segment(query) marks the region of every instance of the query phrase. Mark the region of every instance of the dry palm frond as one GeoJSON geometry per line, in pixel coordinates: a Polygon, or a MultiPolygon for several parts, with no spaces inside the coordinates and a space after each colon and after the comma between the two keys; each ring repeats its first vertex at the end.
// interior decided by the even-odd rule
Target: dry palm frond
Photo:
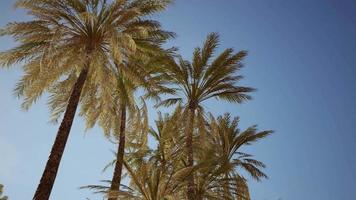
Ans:
{"type": "Polygon", "coordinates": [[[2,196],[3,194],[3,189],[4,187],[1,183],[0,185],[0,200],[8,200],[8,197],[6,196],[2,196]]]}
{"type": "Polygon", "coordinates": [[[197,184],[197,199],[244,199],[248,200],[249,198],[248,188],[246,179],[239,175],[239,170],[243,170],[254,179],[258,181],[268,177],[261,171],[266,166],[261,162],[252,158],[253,156],[239,151],[243,146],[250,145],[254,143],[258,140],[266,137],[274,131],[264,131],[258,132],[255,126],[248,128],[244,131],[240,131],[238,128],[238,118],[231,119],[230,114],[224,114],[226,115],[215,118],[211,115],[209,120],[206,124],[208,145],[207,144],[208,149],[202,149],[198,148],[197,158],[196,158],[202,167],[198,168],[195,176],[197,184]]]}
{"type": "MultiPolygon", "coordinates": [[[[174,33],[162,30],[159,22],[147,18],[146,16],[162,10],[170,3],[166,0],[128,1],[110,1],[100,0],[96,1],[78,0],[41,1],[37,0],[18,0],[15,6],[26,10],[32,17],[31,21],[10,23],[0,30],[0,34],[12,36],[19,45],[9,50],[0,53],[0,66],[9,67],[17,63],[23,66],[24,75],[15,87],[15,94],[24,99],[22,107],[26,110],[46,92],[50,93],[49,105],[52,113],[52,121],[56,121],[64,111],[71,91],[76,79],[86,63],[89,63],[89,74],[82,92],[82,114],[88,115],[88,128],[92,127],[99,119],[103,119],[112,112],[112,103],[115,99],[118,69],[113,63],[121,66],[121,76],[127,80],[134,80],[135,87],[153,87],[154,83],[149,81],[149,69],[145,70],[143,64],[133,69],[126,64],[131,57],[145,58],[165,54],[161,46],[167,39],[174,37],[174,33]],[[100,116],[95,110],[103,110],[104,114],[100,116]],[[89,110],[90,106],[96,109],[89,110]]],[[[107,132],[108,121],[103,120],[101,124],[107,132]]]]}

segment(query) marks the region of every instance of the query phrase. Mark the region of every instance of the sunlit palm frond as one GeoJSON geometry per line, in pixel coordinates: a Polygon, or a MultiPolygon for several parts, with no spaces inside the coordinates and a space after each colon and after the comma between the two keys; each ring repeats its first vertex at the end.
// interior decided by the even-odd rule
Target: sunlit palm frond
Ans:
{"type": "Polygon", "coordinates": [[[2,196],[3,194],[3,189],[4,187],[1,183],[0,185],[0,200],[8,200],[8,197],[6,196],[2,196]]]}

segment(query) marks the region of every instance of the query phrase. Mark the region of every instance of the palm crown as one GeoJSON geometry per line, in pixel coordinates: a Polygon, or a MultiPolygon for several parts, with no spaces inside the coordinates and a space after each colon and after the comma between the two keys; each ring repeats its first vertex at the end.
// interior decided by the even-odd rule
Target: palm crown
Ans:
{"type": "Polygon", "coordinates": [[[237,73],[241,68],[243,66],[241,62],[247,54],[246,51],[240,51],[236,53],[230,48],[226,49],[220,54],[213,59],[214,54],[219,44],[219,37],[217,33],[211,33],[208,36],[202,48],[197,48],[194,50],[192,62],[186,61],[179,57],[178,62],[171,60],[168,64],[168,74],[171,79],[171,83],[176,86],[177,98],[170,98],[163,101],[158,105],[168,106],[185,100],[186,106],[198,108],[203,101],[214,97],[218,99],[225,100],[236,103],[240,103],[251,98],[247,93],[252,92],[253,88],[237,86],[238,81],[243,78],[241,75],[237,75],[237,73]]]}
{"type": "Polygon", "coordinates": [[[239,118],[231,119],[230,113],[216,118],[211,115],[207,125],[207,136],[205,141],[206,145],[198,145],[197,148],[198,166],[202,166],[197,171],[196,175],[197,185],[196,199],[201,199],[205,198],[212,199],[241,199],[248,200],[249,198],[247,183],[245,178],[241,175],[239,170],[243,170],[254,179],[259,181],[263,178],[267,178],[266,174],[261,170],[266,166],[261,162],[254,159],[252,155],[241,152],[241,148],[255,143],[261,139],[265,138],[270,135],[273,131],[258,131],[256,126],[252,126],[241,132],[238,126],[239,118]],[[204,149],[199,147],[204,146],[204,149]]]}
{"type": "MultiPolygon", "coordinates": [[[[158,22],[142,18],[146,15],[162,9],[167,5],[168,1],[159,0],[155,1],[114,1],[110,4],[103,0],[98,1],[78,0],[62,0],[58,1],[40,0],[23,0],[17,2],[17,6],[25,8],[35,18],[31,21],[11,23],[1,31],[3,35],[12,35],[20,45],[6,52],[1,53],[0,58],[2,66],[9,66],[18,62],[24,61],[24,75],[15,89],[17,95],[26,97],[23,106],[27,109],[34,102],[47,90],[55,84],[66,85],[72,85],[82,68],[90,66],[89,76],[87,81],[100,88],[101,93],[111,92],[112,84],[116,84],[115,71],[112,62],[120,64],[135,52],[146,52],[160,50],[160,44],[166,39],[174,35],[173,33],[162,31],[158,22]]],[[[54,101],[49,103],[58,103],[54,101]]]]}

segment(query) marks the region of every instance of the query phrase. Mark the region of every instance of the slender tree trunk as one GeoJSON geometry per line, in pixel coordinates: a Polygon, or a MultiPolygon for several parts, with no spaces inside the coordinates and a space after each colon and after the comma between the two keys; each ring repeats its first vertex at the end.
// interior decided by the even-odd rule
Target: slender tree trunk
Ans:
{"type": "Polygon", "coordinates": [[[68,103],[64,116],[64,117],[58,130],[56,138],[51,150],[50,155],[36,191],[34,195],[33,200],[48,200],[50,196],[56,177],[57,173],[60,163],[67,141],[78,105],[82,89],[87,77],[88,71],[88,66],[86,66],[81,72],[74,86],[70,97],[68,103]]]}
{"type": "MultiPolygon", "coordinates": [[[[192,167],[194,163],[193,156],[193,132],[195,113],[195,109],[193,108],[189,108],[188,115],[188,119],[186,133],[186,143],[187,157],[187,161],[188,167],[192,167]]],[[[188,178],[187,197],[188,200],[194,200],[195,196],[195,188],[194,177],[192,173],[188,178]]]]}
{"type": "Polygon", "coordinates": [[[117,198],[117,192],[119,192],[120,188],[121,179],[123,163],[124,156],[125,150],[125,141],[126,111],[126,105],[122,105],[121,108],[120,127],[119,139],[119,143],[118,147],[117,154],[116,162],[113,176],[110,189],[109,200],[116,200],[117,198]]]}

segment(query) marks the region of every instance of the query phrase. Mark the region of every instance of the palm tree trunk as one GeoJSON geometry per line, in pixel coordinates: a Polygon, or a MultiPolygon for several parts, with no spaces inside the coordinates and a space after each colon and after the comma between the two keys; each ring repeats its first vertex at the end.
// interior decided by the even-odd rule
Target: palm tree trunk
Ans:
{"type": "Polygon", "coordinates": [[[68,103],[64,116],[64,117],[58,130],[56,138],[51,150],[50,155],[36,191],[34,195],[33,200],[48,200],[50,196],[56,177],[57,173],[60,163],[67,141],[78,105],[82,89],[87,77],[88,71],[88,66],[86,66],[81,72],[74,86],[70,97],[68,103]]]}
{"type": "MultiPolygon", "coordinates": [[[[188,122],[186,132],[186,143],[187,157],[187,161],[188,167],[193,167],[194,160],[193,159],[193,130],[195,113],[195,109],[193,108],[189,108],[188,113],[188,122]]],[[[194,177],[192,173],[188,178],[187,197],[188,200],[194,200],[195,196],[195,188],[194,177]]]]}
{"type": "Polygon", "coordinates": [[[120,187],[122,171],[124,155],[125,151],[125,135],[126,115],[126,105],[122,105],[121,108],[120,128],[119,140],[119,144],[118,146],[116,162],[113,177],[111,183],[110,191],[108,200],[116,200],[117,198],[117,192],[119,191],[120,187]]]}

